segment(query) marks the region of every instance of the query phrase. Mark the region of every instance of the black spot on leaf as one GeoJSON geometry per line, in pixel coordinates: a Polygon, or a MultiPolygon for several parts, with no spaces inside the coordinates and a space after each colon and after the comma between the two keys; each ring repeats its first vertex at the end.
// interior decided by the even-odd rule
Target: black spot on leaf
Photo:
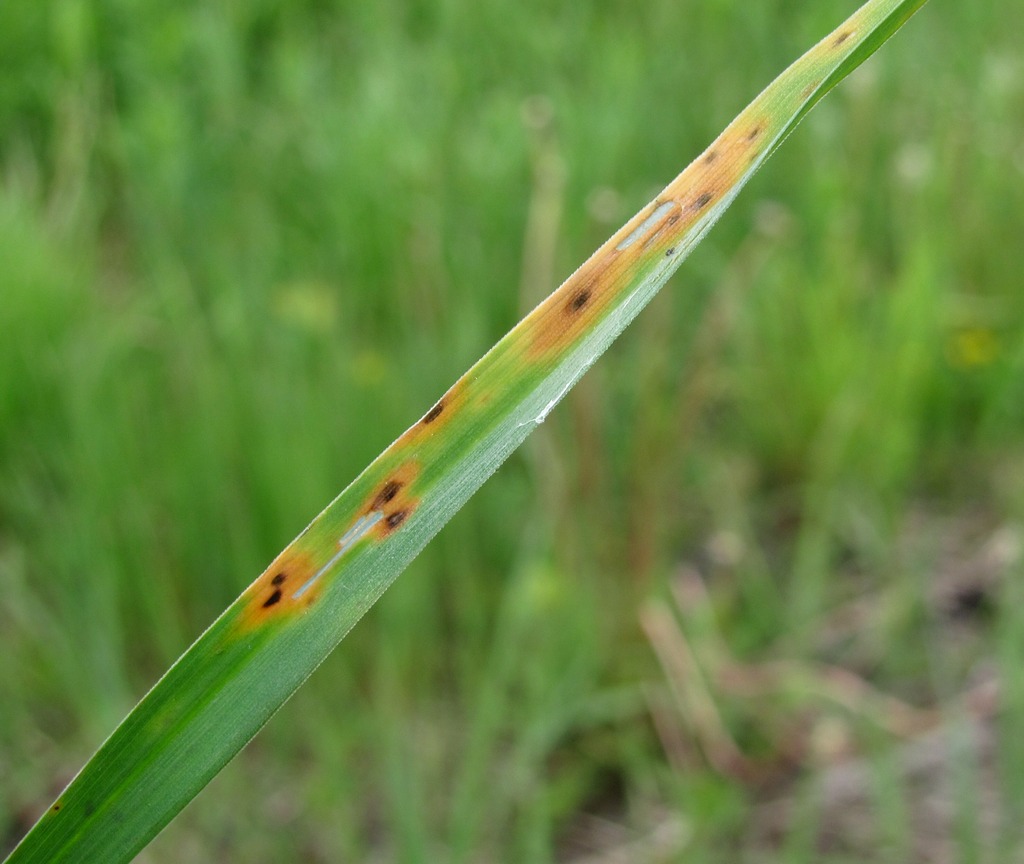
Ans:
{"type": "Polygon", "coordinates": [[[386,504],[395,498],[402,487],[403,483],[393,480],[389,480],[385,484],[374,500],[371,506],[371,510],[378,510],[386,504]]]}
{"type": "Polygon", "coordinates": [[[437,403],[425,416],[422,421],[425,424],[430,424],[440,416],[444,409],[444,403],[443,400],[437,403]]]}

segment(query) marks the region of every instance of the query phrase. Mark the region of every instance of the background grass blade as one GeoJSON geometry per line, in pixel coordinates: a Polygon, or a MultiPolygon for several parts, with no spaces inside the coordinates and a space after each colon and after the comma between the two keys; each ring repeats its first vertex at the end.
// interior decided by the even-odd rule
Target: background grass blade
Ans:
{"type": "Polygon", "coordinates": [[[173,817],[254,734],[307,677],[417,553],[550,411],[656,292],[728,206],[745,183],[818,99],[891,35],[925,0],[873,0],[780,76],[686,170],[459,380],[421,419],[375,460],[269,567],[168,672],[119,727],[13,853],[9,862],[120,861],[128,860],[173,817]]]}

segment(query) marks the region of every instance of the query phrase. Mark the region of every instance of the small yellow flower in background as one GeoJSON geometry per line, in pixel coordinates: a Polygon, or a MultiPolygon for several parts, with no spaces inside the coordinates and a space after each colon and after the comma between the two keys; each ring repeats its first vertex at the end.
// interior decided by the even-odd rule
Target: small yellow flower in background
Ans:
{"type": "Polygon", "coordinates": [[[279,320],[311,335],[324,336],[334,331],[338,317],[338,306],[336,294],[327,284],[311,280],[291,282],[280,287],[274,298],[274,311],[279,320]]]}
{"type": "Polygon", "coordinates": [[[962,368],[975,368],[989,365],[997,359],[1000,347],[998,336],[990,329],[982,327],[973,327],[960,330],[951,337],[947,347],[947,351],[950,363],[955,367],[962,368]]]}
{"type": "Polygon", "coordinates": [[[521,578],[519,586],[519,598],[522,611],[531,616],[546,617],[557,611],[563,604],[567,596],[566,589],[567,581],[564,575],[555,568],[547,564],[537,563],[528,570],[521,578]]]}
{"type": "Polygon", "coordinates": [[[363,349],[358,352],[353,359],[350,367],[352,379],[356,384],[368,388],[373,388],[382,384],[387,377],[389,366],[386,358],[382,353],[371,349],[363,349]]]}

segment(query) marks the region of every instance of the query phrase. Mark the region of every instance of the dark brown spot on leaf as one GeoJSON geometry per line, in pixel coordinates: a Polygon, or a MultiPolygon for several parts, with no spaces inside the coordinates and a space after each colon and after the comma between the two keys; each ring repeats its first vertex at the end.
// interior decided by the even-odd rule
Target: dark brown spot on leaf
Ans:
{"type": "Polygon", "coordinates": [[[402,487],[403,483],[393,480],[388,480],[373,501],[370,507],[371,510],[379,510],[387,503],[394,499],[402,487]]]}
{"type": "Polygon", "coordinates": [[[694,202],[694,208],[699,210],[705,207],[712,199],[712,194],[705,192],[700,195],[694,202]]]}
{"type": "MultiPolygon", "coordinates": [[[[609,267],[617,260],[617,253],[604,256],[596,256],[587,262],[557,291],[537,307],[524,320],[524,331],[529,333],[528,358],[533,360],[572,343],[585,331],[588,321],[601,310],[607,307],[615,295],[601,289],[608,284],[607,276],[609,267]]],[[[648,228],[654,227],[655,231],[662,227],[660,220],[668,216],[667,208],[648,228]]],[[[634,241],[642,239],[638,229],[634,229],[634,241]]]]}
{"type": "Polygon", "coordinates": [[[53,804],[51,809],[53,812],[57,812],[61,809],[61,805],[59,802],[54,804],[53,804]]]}
{"type": "Polygon", "coordinates": [[[667,256],[665,257],[670,257],[673,255],[675,251],[675,247],[669,247],[666,251],[665,255],[667,256]]]}
{"type": "Polygon", "coordinates": [[[747,142],[753,141],[760,135],[762,130],[760,126],[755,126],[748,134],[746,138],[747,142]]]}
{"type": "Polygon", "coordinates": [[[282,592],[280,588],[277,588],[267,599],[262,605],[263,608],[268,608],[278,603],[282,598],[282,592]]]}
{"type": "Polygon", "coordinates": [[[283,584],[286,580],[287,576],[284,572],[280,572],[275,575],[271,581],[274,586],[279,586],[283,584]]]}
{"type": "Polygon", "coordinates": [[[591,292],[589,288],[583,288],[574,295],[569,302],[567,307],[569,311],[573,313],[578,312],[587,304],[591,297],[591,292]]]}
{"type": "Polygon", "coordinates": [[[441,400],[426,414],[422,421],[425,424],[429,424],[438,418],[445,408],[443,400],[441,400]]]}
{"type": "Polygon", "coordinates": [[[385,520],[387,527],[391,530],[395,529],[404,522],[408,514],[404,509],[399,511],[396,511],[388,515],[385,520]]]}
{"type": "Polygon", "coordinates": [[[712,150],[708,152],[704,159],[705,164],[711,164],[715,162],[718,158],[718,154],[716,150],[712,150]]]}
{"type": "Polygon", "coordinates": [[[843,44],[851,35],[849,31],[844,31],[838,35],[832,43],[833,47],[837,47],[843,44]]]}

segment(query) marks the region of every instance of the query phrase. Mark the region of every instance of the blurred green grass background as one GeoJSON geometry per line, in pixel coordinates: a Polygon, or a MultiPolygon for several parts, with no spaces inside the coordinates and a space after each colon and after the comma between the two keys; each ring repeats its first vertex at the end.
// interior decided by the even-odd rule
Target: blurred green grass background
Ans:
{"type": "MultiPolygon", "coordinates": [[[[1020,527],[1024,518],[1024,59],[1024,6],[935,2],[803,123],[654,303],[548,421],[446,529],[263,733],[139,859],[146,861],[598,861],[632,840],[631,860],[915,860],[925,830],[911,817],[919,794],[894,765],[919,730],[971,724],[980,686],[996,689],[997,770],[991,778],[976,749],[955,760],[949,840],[958,860],[1012,860],[1024,811],[1024,617],[1020,527]],[[873,765],[861,845],[827,838],[816,783],[847,756],[873,765]],[[789,800],[798,815],[759,831],[769,801],[789,800]]],[[[335,494],[497,339],[680,169],[782,68],[854,10],[854,2],[537,2],[260,0],[216,3],[58,0],[0,6],[0,830],[8,848],[155,679],[335,494]]]]}

